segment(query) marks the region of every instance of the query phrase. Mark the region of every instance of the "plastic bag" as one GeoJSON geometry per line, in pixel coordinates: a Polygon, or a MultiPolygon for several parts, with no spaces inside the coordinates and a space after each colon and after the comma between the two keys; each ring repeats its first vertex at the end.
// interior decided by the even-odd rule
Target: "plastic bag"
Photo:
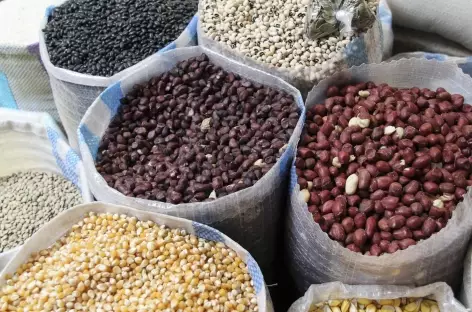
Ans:
{"type": "Polygon", "coordinates": [[[257,263],[251,255],[242,247],[230,238],[222,233],[208,226],[188,220],[177,218],[155,213],[141,211],[127,207],[98,202],[93,203],[84,204],[73,207],[60,214],[53,219],[39,230],[29,239],[25,243],[0,274],[0,286],[4,285],[6,281],[6,275],[15,273],[17,268],[28,260],[31,254],[49,247],[68,232],[72,226],[82,220],[88,212],[122,214],[135,217],[141,220],[149,220],[161,225],[165,225],[171,228],[179,228],[184,229],[189,233],[205,239],[223,243],[235,251],[240,258],[247,264],[249,273],[253,281],[255,291],[258,304],[259,311],[264,312],[272,312],[273,310],[271,299],[261,271],[257,263]]]}
{"type": "Polygon", "coordinates": [[[309,312],[311,305],[329,300],[357,298],[376,299],[396,299],[402,297],[423,297],[430,296],[437,301],[440,311],[445,312],[466,312],[467,310],[455,299],[452,291],[448,285],[444,283],[436,283],[421,287],[416,288],[404,286],[365,285],[346,285],[338,282],[315,285],[311,285],[303,297],[297,300],[290,308],[288,312],[309,312]]]}
{"type": "MultiPolygon", "coordinates": [[[[198,37],[199,45],[203,46],[249,66],[255,68],[268,72],[283,79],[298,88],[304,96],[311,90],[312,86],[321,80],[340,70],[365,63],[377,63],[390,56],[393,42],[393,37],[391,21],[392,20],[391,13],[386,0],[380,0],[377,16],[378,18],[370,29],[358,37],[353,38],[351,42],[344,49],[328,62],[311,67],[289,68],[284,69],[282,68],[259,62],[229,47],[206,36],[200,22],[198,26],[198,37]]],[[[203,8],[199,8],[200,13],[203,8]]]]}
{"type": "MultiPolygon", "coordinates": [[[[0,108],[0,159],[0,176],[7,176],[19,171],[34,170],[51,172],[62,175],[76,185],[79,189],[82,195],[84,204],[93,201],[93,198],[88,187],[85,176],[84,168],[78,156],[68,145],[65,137],[49,114],[41,113],[27,112],[8,109],[4,108],[0,108]]],[[[0,269],[5,265],[9,258],[15,254],[18,248],[16,248],[0,254],[0,269]]]]}
{"type": "MultiPolygon", "coordinates": [[[[291,172],[291,185],[290,206],[287,218],[287,247],[286,252],[289,262],[289,267],[301,290],[306,290],[310,284],[337,281],[352,284],[371,284],[424,285],[443,280],[453,287],[460,283],[463,261],[468,241],[472,231],[471,189],[456,209],[444,229],[416,245],[392,254],[385,254],[379,257],[370,256],[354,253],[328,237],[313,220],[312,215],[308,212],[307,205],[300,197],[300,192],[294,165],[291,172]]],[[[306,102],[307,107],[320,103],[326,98],[325,91],[329,85],[341,85],[353,82],[362,82],[387,83],[396,87],[444,88],[452,93],[459,93],[463,95],[466,103],[472,101],[472,79],[451,63],[414,59],[377,64],[364,65],[343,71],[323,81],[311,91],[306,102]]]]}
{"type": "Polygon", "coordinates": [[[275,259],[280,214],[285,206],[288,173],[303,126],[304,106],[299,91],[278,78],[235,62],[201,47],[190,47],[171,51],[154,56],[146,60],[146,66],[106,89],[85,114],[79,127],[80,149],[92,193],[99,200],[117,204],[122,204],[141,209],[185,218],[209,225],[232,237],[252,254],[261,266],[267,280],[271,281],[272,266],[275,259]],[[110,188],[95,168],[95,160],[99,142],[120,104],[120,98],[130,90],[134,84],[147,81],[152,77],[169,70],[178,62],[201,54],[206,52],[211,62],[249,79],[284,91],[292,95],[300,108],[300,117],[297,125],[285,151],[276,164],[253,186],[210,202],[192,203],[175,205],[174,204],[128,197],[114,189],[110,188]]]}
{"type": "MultiPolygon", "coordinates": [[[[77,138],[77,129],[81,119],[88,108],[105,88],[129,74],[139,69],[144,60],[110,77],[105,77],[93,76],[72,71],[54,66],[50,61],[43,33],[41,30],[40,41],[40,49],[41,59],[48,73],[53,94],[59,116],[69,140],[71,147],[78,152],[79,144],[77,138]]],[[[194,46],[197,41],[197,17],[194,16],[182,34],[176,40],[169,44],[158,52],[159,53],[181,47],[194,46]]],[[[48,9],[40,29],[43,29],[47,23],[48,18],[53,8],[48,9]]]]}
{"type": "Polygon", "coordinates": [[[334,1],[328,0],[312,0],[308,7],[305,24],[307,37],[313,40],[319,39],[334,34],[340,34],[344,36],[351,36],[355,30],[360,31],[364,31],[371,27],[375,21],[375,15],[368,6],[365,0],[334,1]]]}

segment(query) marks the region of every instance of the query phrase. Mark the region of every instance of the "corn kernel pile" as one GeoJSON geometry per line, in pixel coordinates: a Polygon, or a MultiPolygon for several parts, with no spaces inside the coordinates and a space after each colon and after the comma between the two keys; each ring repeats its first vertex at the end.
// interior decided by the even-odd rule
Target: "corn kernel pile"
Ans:
{"type": "Polygon", "coordinates": [[[314,304],[310,307],[310,312],[440,312],[438,305],[436,301],[428,298],[398,298],[396,299],[385,299],[381,300],[359,299],[331,300],[325,302],[314,304]]]}
{"type": "Polygon", "coordinates": [[[139,221],[135,218],[123,215],[90,213],[84,220],[73,226],[71,231],[51,247],[31,256],[27,263],[22,265],[0,290],[0,311],[114,311],[118,312],[135,311],[258,311],[257,302],[252,280],[246,266],[233,250],[220,243],[205,240],[188,234],[183,229],[171,229],[158,225],[151,221],[139,221]]]}

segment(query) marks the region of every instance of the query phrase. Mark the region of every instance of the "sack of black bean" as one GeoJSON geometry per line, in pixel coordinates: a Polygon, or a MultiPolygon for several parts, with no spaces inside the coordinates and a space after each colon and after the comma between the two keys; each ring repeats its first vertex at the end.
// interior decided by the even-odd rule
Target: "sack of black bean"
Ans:
{"type": "Polygon", "coordinates": [[[142,209],[183,217],[212,226],[231,236],[254,255],[267,275],[274,261],[281,212],[286,200],[286,182],[303,122],[304,106],[299,91],[278,78],[238,63],[200,47],[193,47],[169,51],[146,60],[146,66],[106,89],[87,111],[79,127],[80,147],[92,192],[98,200],[127,205],[142,209]]]}
{"type": "Polygon", "coordinates": [[[198,0],[180,1],[169,0],[157,2],[148,0],[119,1],[111,0],[69,0],[62,5],[48,9],[41,28],[40,45],[41,58],[48,73],[53,94],[60,118],[72,147],[78,152],[77,129],[80,121],[87,109],[103,90],[114,82],[139,68],[142,61],[153,54],[177,48],[196,45],[197,39],[196,29],[197,21],[196,13],[198,0]]]}
{"type": "MultiPolygon", "coordinates": [[[[379,62],[391,53],[393,37],[391,26],[391,14],[386,0],[369,0],[367,5],[377,18],[372,26],[365,32],[360,31],[348,34],[337,31],[318,39],[310,39],[306,36],[307,10],[312,1],[306,0],[256,2],[252,1],[226,1],[204,0],[199,2],[199,15],[198,32],[199,44],[255,68],[270,72],[295,86],[304,94],[308,93],[313,85],[337,71],[356,65],[379,62]]],[[[340,8],[333,8],[336,12],[340,8]]],[[[339,1],[330,2],[339,4],[339,1]]]]}
{"type": "Polygon", "coordinates": [[[98,202],[72,207],[49,222],[29,239],[0,274],[0,307],[7,310],[26,309],[33,311],[58,310],[66,308],[88,311],[139,311],[216,310],[273,312],[271,299],[258,264],[246,250],[224,234],[208,226],[189,220],[98,202]]]}
{"type": "Polygon", "coordinates": [[[73,205],[92,201],[92,197],[85,179],[84,169],[79,158],[68,145],[66,139],[50,115],[43,113],[26,112],[0,108],[0,174],[0,270],[15,253],[18,247],[44,224],[59,213],[73,205]]]}
{"type": "Polygon", "coordinates": [[[471,151],[472,147],[472,106],[466,103],[472,100],[472,79],[452,63],[412,59],[385,63],[359,66],[339,73],[317,85],[308,96],[306,122],[291,175],[291,196],[287,224],[287,253],[292,273],[303,290],[313,283],[340,281],[352,284],[370,284],[423,285],[439,281],[447,282],[454,287],[460,283],[464,256],[472,230],[472,215],[470,193],[467,189],[472,183],[471,151]]]}
{"type": "Polygon", "coordinates": [[[387,285],[348,285],[338,282],[331,282],[331,283],[311,285],[304,295],[291,306],[288,312],[315,312],[328,311],[355,312],[360,311],[373,312],[377,311],[394,312],[437,312],[441,311],[462,312],[468,311],[455,297],[451,289],[446,283],[440,282],[420,287],[395,286],[387,285]]]}

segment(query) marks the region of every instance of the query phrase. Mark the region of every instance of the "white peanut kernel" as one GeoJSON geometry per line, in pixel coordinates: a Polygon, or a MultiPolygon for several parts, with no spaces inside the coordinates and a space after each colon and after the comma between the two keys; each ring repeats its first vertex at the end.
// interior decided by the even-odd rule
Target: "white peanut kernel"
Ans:
{"type": "Polygon", "coordinates": [[[394,133],[395,133],[396,129],[394,126],[388,126],[386,127],[385,127],[384,131],[384,135],[390,135],[394,133]]]}
{"type": "Polygon", "coordinates": [[[348,126],[352,127],[354,126],[358,126],[362,128],[366,128],[369,127],[370,123],[370,119],[362,119],[358,117],[354,117],[349,120],[348,126]]]}
{"type": "Polygon", "coordinates": [[[332,165],[337,168],[341,168],[342,166],[342,164],[340,162],[338,157],[334,157],[332,161],[332,165]]]}
{"type": "Polygon", "coordinates": [[[359,180],[357,174],[351,174],[347,179],[345,185],[345,191],[347,195],[352,195],[356,192],[359,180]]]}
{"type": "Polygon", "coordinates": [[[433,206],[434,206],[441,209],[444,208],[444,203],[441,199],[437,198],[439,199],[435,199],[433,202],[433,206]]]}
{"type": "Polygon", "coordinates": [[[306,189],[304,189],[300,191],[300,195],[302,199],[303,199],[305,203],[309,203],[308,202],[310,198],[310,192],[306,189]]]}
{"type": "Polygon", "coordinates": [[[362,97],[366,98],[367,97],[370,95],[370,92],[366,90],[360,90],[358,93],[359,96],[362,97]]]}
{"type": "Polygon", "coordinates": [[[396,133],[399,139],[402,139],[404,135],[404,129],[401,127],[397,127],[396,129],[396,133]]]}

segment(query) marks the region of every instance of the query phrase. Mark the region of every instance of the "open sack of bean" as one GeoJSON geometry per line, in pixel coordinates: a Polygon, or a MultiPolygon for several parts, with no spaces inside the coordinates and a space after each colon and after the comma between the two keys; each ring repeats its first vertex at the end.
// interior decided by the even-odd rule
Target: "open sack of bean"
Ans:
{"type": "Polygon", "coordinates": [[[266,279],[270,281],[279,226],[279,217],[286,201],[288,175],[302,128],[304,112],[304,105],[298,90],[278,78],[235,62],[204,48],[192,47],[170,51],[154,56],[139,70],[106,89],[87,111],[79,127],[80,148],[93,195],[99,200],[182,217],[213,226],[231,237],[251,252],[263,269],[266,279]]]}
{"type": "Polygon", "coordinates": [[[52,220],[30,238],[0,274],[0,310],[5,311],[27,310],[34,311],[178,311],[246,311],[273,312],[272,304],[259,266],[250,254],[238,244],[217,230],[199,223],[155,213],[141,211],[126,207],[97,202],[73,207],[52,220]]]}
{"type": "MultiPolygon", "coordinates": [[[[391,26],[391,14],[386,0],[366,0],[367,6],[377,18],[375,22],[367,31],[346,35],[341,32],[342,25],[333,14],[334,31],[319,39],[311,39],[306,36],[307,9],[313,5],[315,12],[321,1],[317,0],[262,1],[256,0],[202,0],[199,4],[199,19],[198,32],[199,44],[248,65],[271,73],[282,78],[296,87],[304,94],[308,93],[314,84],[340,70],[364,63],[380,62],[384,55],[388,56],[391,52],[393,37],[391,26]]],[[[334,13],[342,9],[341,5],[342,1],[329,1],[334,7],[330,8],[334,13]]],[[[356,0],[348,3],[360,2],[356,0]]]]}
{"type": "Polygon", "coordinates": [[[106,87],[139,68],[143,60],[156,53],[196,44],[197,8],[197,0],[182,1],[178,0],[165,0],[161,1],[141,0],[118,1],[114,0],[68,0],[62,5],[48,9],[41,28],[40,47],[41,58],[48,73],[54,98],[60,118],[72,147],[78,152],[77,128],[86,110],[106,87]]]}
{"type": "Polygon", "coordinates": [[[73,205],[92,201],[92,197],[88,189],[82,164],[78,157],[67,144],[66,139],[50,115],[43,113],[25,112],[8,109],[0,108],[0,255],[0,270],[16,252],[15,247],[19,246],[43,225],[59,213],[73,205]]]}
{"type": "Polygon", "coordinates": [[[354,284],[372,284],[423,285],[438,281],[444,281],[455,287],[460,282],[463,262],[472,228],[471,200],[466,188],[471,185],[472,107],[466,103],[472,100],[472,79],[451,63],[412,59],[379,64],[364,65],[341,72],[320,83],[308,96],[306,121],[291,176],[291,204],[289,209],[287,254],[292,272],[301,289],[306,289],[312,283],[339,281],[354,284]]]}
{"type": "Polygon", "coordinates": [[[465,312],[468,310],[456,300],[451,289],[446,283],[440,282],[420,287],[393,286],[383,285],[348,285],[338,282],[313,285],[306,291],[305,295],[296,301],[290,308],[288,312],[376,312],[465,312]]]}

